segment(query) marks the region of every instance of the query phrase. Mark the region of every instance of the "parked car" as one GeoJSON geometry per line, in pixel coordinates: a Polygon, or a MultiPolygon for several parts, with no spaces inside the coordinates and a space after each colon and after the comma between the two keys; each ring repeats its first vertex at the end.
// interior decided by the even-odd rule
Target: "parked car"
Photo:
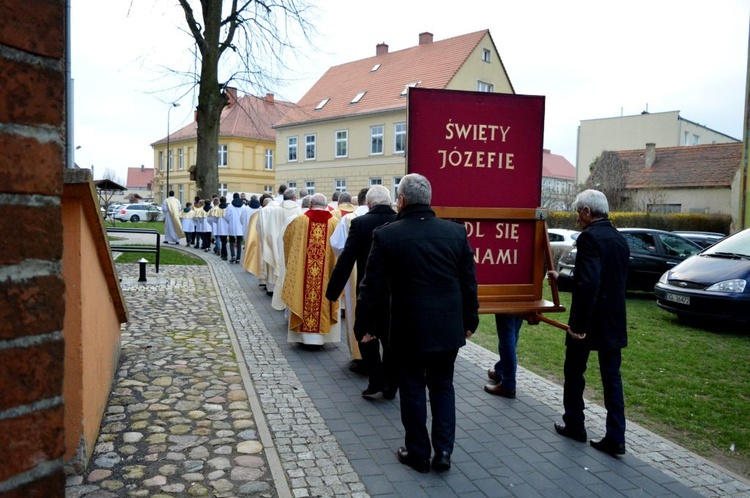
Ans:
{"type": "Polygon", "coordinates": [[[105,217],[113,218],[115,214],[117,214],[120,210],[122,206],[121,204],[117,203],[112,203],[107,206],[106,211],[105,217]]]}
{"type": "Polygon", "coordinates": [[[148,204],[142,204],[129,204],[121,206],[119,211],[114,216],[115,219],[122,221],[129,221],[133,222],[146,221],[164,221],[164,215],[160,207],[148,204]]]}
{"type": "MultiPolygon", "coordinates": [[[[618,230],[626,237],[630,250],[630,258],[628,266],[627,287],[630,290],[652,291],[655,284],[666,270],[673,267],[687,258],[700,252],[703,248],[688,239],[667,231],[638,228],[623,228],[618,230]]],[[[575,263],[576,251],[575,248],[562,256],[558,264],[558,272],[563,275],[572,275],[575,263]]]]}
{"type": "Polygon", "coordinates": [[[727,235],[716,232],[694,231],[676,231],[672,232],[689,239],[704,248],[709,247],[725,237],[727,235]]]}
{"type": "Polygon", "coordinates": [[[564,229],[551,228],[548,231],[550,243],[551,247],[571,248],[575,245],[575,241],[580,233],[579,231],[564,229]]]}
{"type": "Polygon", "coordinates": [[[658,306],[680,317],[707,318],[750,323],[750,229],[746,229],[720,241],[664,273],[655,286],[654,290],[658,306]]]}

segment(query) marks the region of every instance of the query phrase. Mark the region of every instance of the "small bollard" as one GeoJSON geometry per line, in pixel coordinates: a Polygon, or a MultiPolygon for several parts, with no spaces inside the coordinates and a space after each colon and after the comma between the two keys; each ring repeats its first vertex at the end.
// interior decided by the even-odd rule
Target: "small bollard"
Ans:
{"type": "Polygon", "coordinates": [[[146,276],[146,265],[148,262],[145,258],[141,258],[138,262],[140,266],[139,269],[139,278],[138,282],[145,282],[147,281],[146,276]]]}

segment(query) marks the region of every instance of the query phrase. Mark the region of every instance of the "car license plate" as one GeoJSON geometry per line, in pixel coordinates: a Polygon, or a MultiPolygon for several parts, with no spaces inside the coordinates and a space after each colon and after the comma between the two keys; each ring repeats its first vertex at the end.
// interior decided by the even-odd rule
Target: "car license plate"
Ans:
{"type": "Polygon", "coordinates": [[[678,295],[670,293],[666,293],[665,298],[666,300],[688,306],[690,305],[690,296],[686,296],[678,295]]]}

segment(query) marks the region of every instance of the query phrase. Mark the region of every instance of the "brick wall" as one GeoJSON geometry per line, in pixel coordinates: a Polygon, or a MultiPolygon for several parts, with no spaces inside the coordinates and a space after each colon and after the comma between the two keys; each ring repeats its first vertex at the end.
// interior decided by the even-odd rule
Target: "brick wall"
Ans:
{"type": "Polygon", "coordinates": [[[65,306],[61,262],[62,255],[61,200],[65,162],[65,131],[66,81],[65,66],[67,6],[64,0],[3,0],[0,5],[0,142],[0,209],[4,213],[0,220],[0,318],[0,488],[0,498],[64,496],[63,447],[63,402],[62,398],[64,349],[62,332],[65,306]]]}

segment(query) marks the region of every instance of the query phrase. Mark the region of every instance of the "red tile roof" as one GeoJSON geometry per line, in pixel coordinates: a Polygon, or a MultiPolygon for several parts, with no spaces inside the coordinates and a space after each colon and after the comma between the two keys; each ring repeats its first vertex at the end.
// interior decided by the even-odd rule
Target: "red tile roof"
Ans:
{"type": "Polygon", "coordinates": [[[562,155],[553,154],[547,149],[543,149],[543,167],[542,176],[546,178],[554,178],[566,180],[575,180],[576,176],[576,171],[574,166],[566,159],[562,155]]]}
{"type": "Polygon", "coordinates": [[[128,167],[127,178],[126,184],[128,189],[137,188],[142,188],[146,189],[153,182],[154,172],[154,168],[128,167]]]}
{"type": "Polygon", "coordinates": [[[727,143],[725,144],[712,144],[656,148],[655,163],[649,168],[645,167],[645,149],[625,151],[618,151],[619,157],[629,163],[628,177],[625,188],[647,188],[656,186],[665,188],[688,187],[727,187],[731,185],[741,165],[743,143],[727,143]]]}
{"type": "MultiPolygon", "coordinates": [[[[307,122],[406,108],[406,98],[401,94],[407,84],[418,82],[419,87],[445,89],[472,52],[486,35],[491,38],[488,29],[433,42],[429,41],[410,48],[387,53],[387,48],[379,55],[331,67],[284,117],[276,126],[285,126],[307,122]],[[358,103],[350,103],[361,92],[366,92],[358,103]],[[324,99],[330,99],[323,107],[316,109],[324,99]]],[[[425,34],[430,41],[432,35],[425,34]]]]}
{"type": "MultiPolygon", "coordinates": [[[[227,92],[230,103],[222,110],[220,129],[220,137],[238,137],[270,141],[275,141],[275,131],[272,126],[295,104],[275,99],[272,93],[263,98],[247,95],[237,98],[236,89],[229,88],[227,92]]],[[[174,132],[170,136],[171,141],[197,138],[197,123],[193,122],[174,132]]],[[[166,137],[150,145],[160,145],[166,143],[166,137]]]]}

